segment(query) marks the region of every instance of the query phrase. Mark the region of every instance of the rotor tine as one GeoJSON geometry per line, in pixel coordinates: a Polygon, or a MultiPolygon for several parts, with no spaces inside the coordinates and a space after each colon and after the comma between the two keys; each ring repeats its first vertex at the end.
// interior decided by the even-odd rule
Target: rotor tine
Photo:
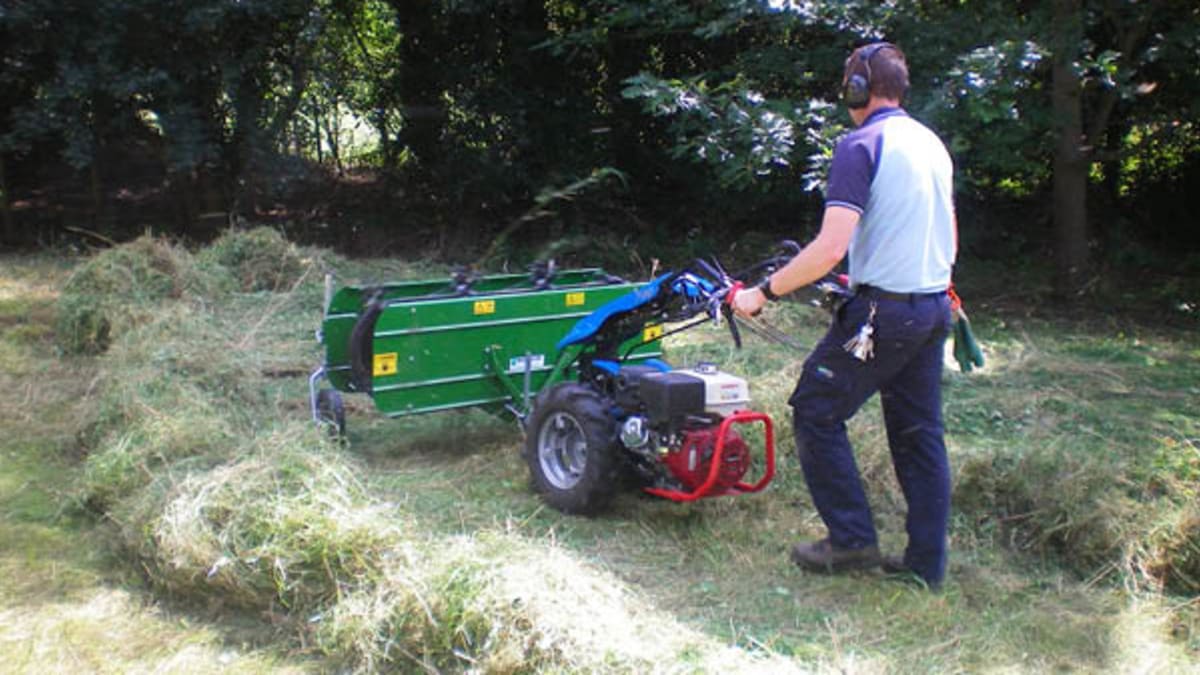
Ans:
{"type": "Polygon", "coordinates": [[[759,319],[743,319],[741,325],[762,338],[771,341],[787,346],[800,351],[806,351],[805,347],[797,342],[789,336],[759,319]]]}

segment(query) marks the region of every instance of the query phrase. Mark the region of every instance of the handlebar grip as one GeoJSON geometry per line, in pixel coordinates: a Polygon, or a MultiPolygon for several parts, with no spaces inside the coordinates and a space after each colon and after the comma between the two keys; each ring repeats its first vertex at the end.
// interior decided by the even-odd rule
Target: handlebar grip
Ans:
{"type": "Polygon", "coordinates": [[[737,293],[745,288],[743,281],[735,281],[725,292],[725,294],[722,300],[723,304],[731,308],[732,307],[732,303],[737,293]]]}

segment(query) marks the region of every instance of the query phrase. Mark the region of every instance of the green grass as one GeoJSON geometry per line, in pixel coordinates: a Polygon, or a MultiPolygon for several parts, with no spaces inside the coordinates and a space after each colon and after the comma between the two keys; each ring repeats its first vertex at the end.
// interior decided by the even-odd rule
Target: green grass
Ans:
{"type": "MultiPolygon", "coordinates": [[[[746,350],[733,350],[723,329],[699,329],[671,339],[668,357],[681,365],[709,359],[750,379],[756,406],[772,414],[778,426],[780,473],[765,494],[679,505],[627,493],[599,518],[568,517],[543,506],[530,491],[514,422],[473,411],[394,420],[377,415],[366,397],[348,396],[349,446],[331,445],[308,427],[305,374],[319,359],[311,332],[319,320],[320,278],[330,267],[344,281],[444,274],[393,262],[353,263],[302,250],[284,277],[256,268],[253,279],[286,278],[264,290],[237,291],[231,284],[197,283],[140,311],[114,314],[130,317],[101,357],[60,357],[53,353],[50,304],[70,266],[52,260],[29,264],[0,285],[0,372],[33,385],[6,389],[5,409],[13,437],[40,428],[42,443],[24,446],[0,474],[27,483],[31,456],[53,450],[60,459],[30,485],[59,478],[55,491],[14,492],[8,526],[31,552],[13,560],[13,582],[35,590],[34,606],[102,583],[115,558],[144,573],[157,593],[184,605],[217,608],[217,623],[185,626],[209,649],[246,609],[271,621],[289,650],[325,655],[321,667],[494,672],[711,672],[743,669],[911,672],[1188,670],[1200,656],[1194,588],[1194,507],[1200,418],[1193,405],[1200,376],[1200,348],[1194,333],[979,315],[973,318],[990,363],[981,373],[945,372],[947,438],[956,472],[950,581],[937,596],[870,573],[835,578],[805,574],[786,560],[791,542],[823,534],[793,456],[787,400],[804,355],[748,337],[746,350]],[[82,565],[80,580],[26,562],[78,549],[76,532],[116,533],[119,546],[82,565]],[[39,540],[20,514],[68,533],[39,540]],[[59,271],[49,283],[33,284],[40,264],[59,271]],[[101,510],[99,522],[79,516],[81,502],[101,510]],[[34,330],[5,316],[41,315],[34,330]]],[[[903,501],[892,475],[877,402],[858,415],[851,430],[886,549],[903,546],[903,501]]],[[[820,337],[826,318],[816,309],[788,303],[771,307],[766,319],[808,345],[820,337]]],[[[180,254],[178,269],[221,274],[180,254]]],[[[251,645],[249,669],[276,665],[251,645]]]]}

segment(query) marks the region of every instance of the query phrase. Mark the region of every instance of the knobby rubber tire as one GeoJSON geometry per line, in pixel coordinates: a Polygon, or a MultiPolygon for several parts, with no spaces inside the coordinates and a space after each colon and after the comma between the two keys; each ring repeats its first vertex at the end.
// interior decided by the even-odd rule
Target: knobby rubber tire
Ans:
{"type": "Polygon", "coordinates": [[[589,515],[602,511],[611,501],[621,484],[621,459],[618,454],[616,422],[609,414],[610,403],[602,395],[583,385],[576,383],[561,383],[538,394],[527,428],[524,456],[530,470],[532,486],[545,502],[556,509],[568,514],[589,515]],[[586,457],[576,483],[566,488],[555,485],[553,479],[546,475],[539,453],[539,445],[544,425],[552,424],[559,413],[564,413],[578,425],[586,444],[586,457]]]}
{"type": "Polygon", "coordinates": [[[346,425],[344,403],[339,391],[329,388],[318,391],[316,403],[318,423],[333,437],[339,439],[344,439],[346,425]]]}

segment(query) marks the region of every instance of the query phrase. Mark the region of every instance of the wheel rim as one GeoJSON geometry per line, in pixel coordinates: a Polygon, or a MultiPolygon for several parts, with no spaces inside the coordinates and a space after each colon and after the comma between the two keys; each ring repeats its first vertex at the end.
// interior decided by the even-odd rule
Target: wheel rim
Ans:
{"type": "Polygon", "coordinates": [[[565,490],[572,488],[580,481],[587,461],[587,442],[581,426],[573,416],[566,412],[558,411],[550,415],[540,429],[538,440],[538,456],[543,475],[552,486],[558,489],[565,490]]]}

